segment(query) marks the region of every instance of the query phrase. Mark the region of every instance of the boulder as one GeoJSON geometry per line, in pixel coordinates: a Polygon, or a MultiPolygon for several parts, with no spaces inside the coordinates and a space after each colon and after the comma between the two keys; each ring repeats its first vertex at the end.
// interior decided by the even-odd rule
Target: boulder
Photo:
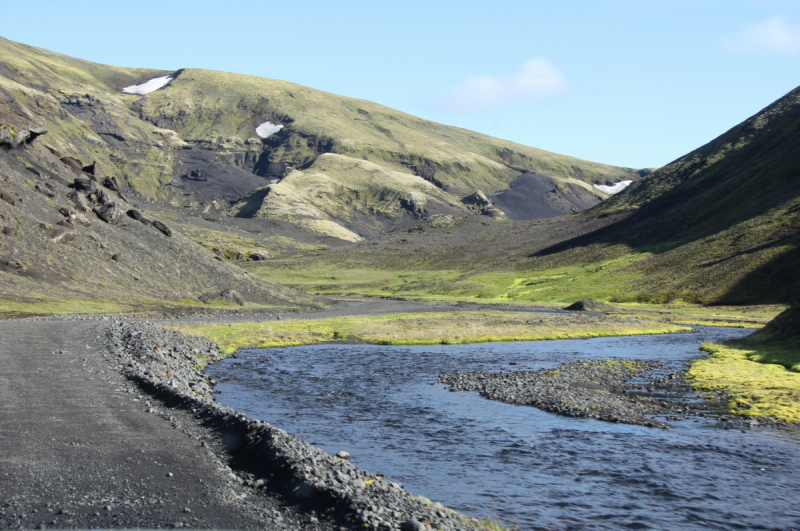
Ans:
{"type": "Polygon", "coordinates": [[[163,223],[159,221],[155,220],[153,222],[152,220],[152,225],[166,236],[171,238],[172,234],[172,231],[163,223]]]}
{"type": "Polygon", "coordinates": [[[16,194],[12,192],[0,190],[0,199],[8,203],[12,206],[15,206],[22,202],[22,199],[16,194]]]}
{"type": "Polygon", "coordinates": [[[64,226],[60,226],[48,231],[48,240],[52,243],[66,243],[74,239],[76,234],[74,227],[70,228],[64,226]]]}
{"type": "Polygon", "coordinates": [[[97,187],[95,182],[88,178],[79,177],[74,179],[72,186],[76,191],[84,192],[89,193],[97,193],[97,187]]]}
{"type": "Polygon", "coordinates": [[[204,303],[216,300],[224,300],[228,302],[234,303],[240,306],[244,306],[245,302],[242,296],[236,290],[230,289],[226,289],[226,290],[214,292],[209,292],[205,293],[199,297],[199,300],[204,303]]]}
{"type": "Polygon", "coordinates": [[[600,302],[589,300],[580,300],[565,308],[563,310],[576,311],[596,311],[600,312],[611,311],[615,309],[614,307],[608,304],[600,302]]]}
{"type": "Polygon", "coordinates": [[[0,128],[0,145],[7,145],[13,148],[23,143],[30,144],[37,137],[47,133],[47,129],[43,127],[23,128],[16,128],[12,126],[11,128],[0,128]]]}
{"type": "Polygon", "coordinates": [[[100,182],[104,187],[115,192],[119,192],[119,186],[115,178],[111,177],[106,177],[100,182]]]}
{"type": "Polygon", "coordinates": [[[85,166],[82,167],[82,172],[88,174],[88,175],[97,176],[99,175],[99,173],[96,160],[92,164],[85,166]]]}
{"type": "MultiPolygon", "coordinates": [[[[254,261],[260,261],[267,260],[273,258],[273,255],[270,254],[265,252],[255,251],[250,254],[250,259],[254,261]]],[[[217,249],[214,250],[217,251],[217,249]]]]}
{"type": "Polygon", "coordinates": [[[123,209],[114,202],[109,201],[95,207],[93,210],[100,219],[110,224],[116,224],[121,216],[123,215],[123,209]]]}
{"type": "Polygon", "coordinates": [[[138,210],[134,209],[129,209],[126,213],[129,217],[137,221],[141,221],[144,219],[143,216],[138,210]]]}
{"type": "Polygon", "coordinates": [[[88,207],[88,202],[85,196],[81,192],[74,190],[67,194],[67,198],[71,200],[79,209],[85,211],[88,207]]]}

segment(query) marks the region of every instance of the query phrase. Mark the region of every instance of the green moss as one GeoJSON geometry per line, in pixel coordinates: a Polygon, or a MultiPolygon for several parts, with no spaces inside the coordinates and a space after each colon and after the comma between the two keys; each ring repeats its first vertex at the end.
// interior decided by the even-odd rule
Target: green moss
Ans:
{"type": "Polygon", "coordinates": [[[756,349],[734,348],[726,344],[705,343],[702,348],[712,356],[694,363],[688,373],[693,384],[700,389],[711,391],[723,390],[733,396],[728,404],[731,414],[754,416],[766,416],[789,422],[800,422],[800,374],[788,370],[782,365],[763,362],[767,359],[756,349]]]}

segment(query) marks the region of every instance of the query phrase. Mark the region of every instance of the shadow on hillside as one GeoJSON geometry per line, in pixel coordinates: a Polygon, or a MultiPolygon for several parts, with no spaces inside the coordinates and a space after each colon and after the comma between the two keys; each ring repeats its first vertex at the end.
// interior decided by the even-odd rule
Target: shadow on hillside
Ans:
{"type": "Polygon", "coordinates": [[[783,240],[782,244],[791,243],[793,246],[791,250],[782,254],[750,272],[712,304],[730,305],[749,304],[756,300],[763,304],[778,303],[788,304],[800,301],[800,288],[797,281],[798,273],[800,269],[800,235],[795,235],[787,241],[783,240]]]}

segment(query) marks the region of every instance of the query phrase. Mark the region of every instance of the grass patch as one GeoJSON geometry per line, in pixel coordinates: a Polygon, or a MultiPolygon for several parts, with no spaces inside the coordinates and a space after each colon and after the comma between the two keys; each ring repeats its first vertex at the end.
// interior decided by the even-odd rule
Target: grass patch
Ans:
{"type": "Polygon", "coordinates": [[[693,384],[700,389],[728,391],[732,397],[728,404],[731,414],[771,417],[789,422],[800,422],[800,373],[787,370],[787,366],[793,367],[795,371],[800,369],[800,352],[778,349],[746,347],[746,342],[740,341],[723,344],[707,343],[701,348],[710,354],[709,358],[697,361],[692,365],[689,374],[693,384]],[[783,363],[774,363],[777,359],[783,363]]]}
{"type": "Polygon", "coordinates": [[[376,344],[397,345],[458,344],[501,341],[526,341],[666,333],[691,330],[683,326],[635,319],[601,319],[578,316],[533,315],[505,312],[484,311],[480,312],[459,312],[396,314],[387,316],[357,316],[328,319],[216,324],[208,324],[177,326],[170,328],[187,334],[203,336],[218,343],[225,352],[232,353],[240,348],[251,347],[263,348],[300,345],[331,341],[358,341],[376,344]]]}
{"type": "Polygon", "coordinates": [[[710,358],[695,362],[690,370],[690,376],[698,388],[712,390],[724,390],[731,395],[729,406],[731,413],[758,416],[767,416],[790,422],[800,422],[800,308],[795,306],[783,312],[760,330],[745,338],[720,344],[710,343],[704,344],[702,348],[711,354],[710,358]]]}

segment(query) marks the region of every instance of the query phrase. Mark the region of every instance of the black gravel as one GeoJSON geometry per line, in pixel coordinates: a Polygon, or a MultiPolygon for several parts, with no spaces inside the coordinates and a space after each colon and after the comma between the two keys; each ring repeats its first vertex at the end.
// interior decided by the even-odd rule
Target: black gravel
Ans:
{"type": "Polygon", "coordinates": [[[647,417],[683,411],[684,406],[676,402],[627,393],[625,383],[645,373],[663,367],[665,363],[642,360],[599,360],[562,363],[557,369],[493,373],[481,372],[457,372],[447,375],[438,375],[439,382],[448,385],[451,391],[477,391],[482,397],[512,404],[530,405],[551,413],[578,418],[585,418],[662,428],[669,428],[668,423],[647,417]]]}

